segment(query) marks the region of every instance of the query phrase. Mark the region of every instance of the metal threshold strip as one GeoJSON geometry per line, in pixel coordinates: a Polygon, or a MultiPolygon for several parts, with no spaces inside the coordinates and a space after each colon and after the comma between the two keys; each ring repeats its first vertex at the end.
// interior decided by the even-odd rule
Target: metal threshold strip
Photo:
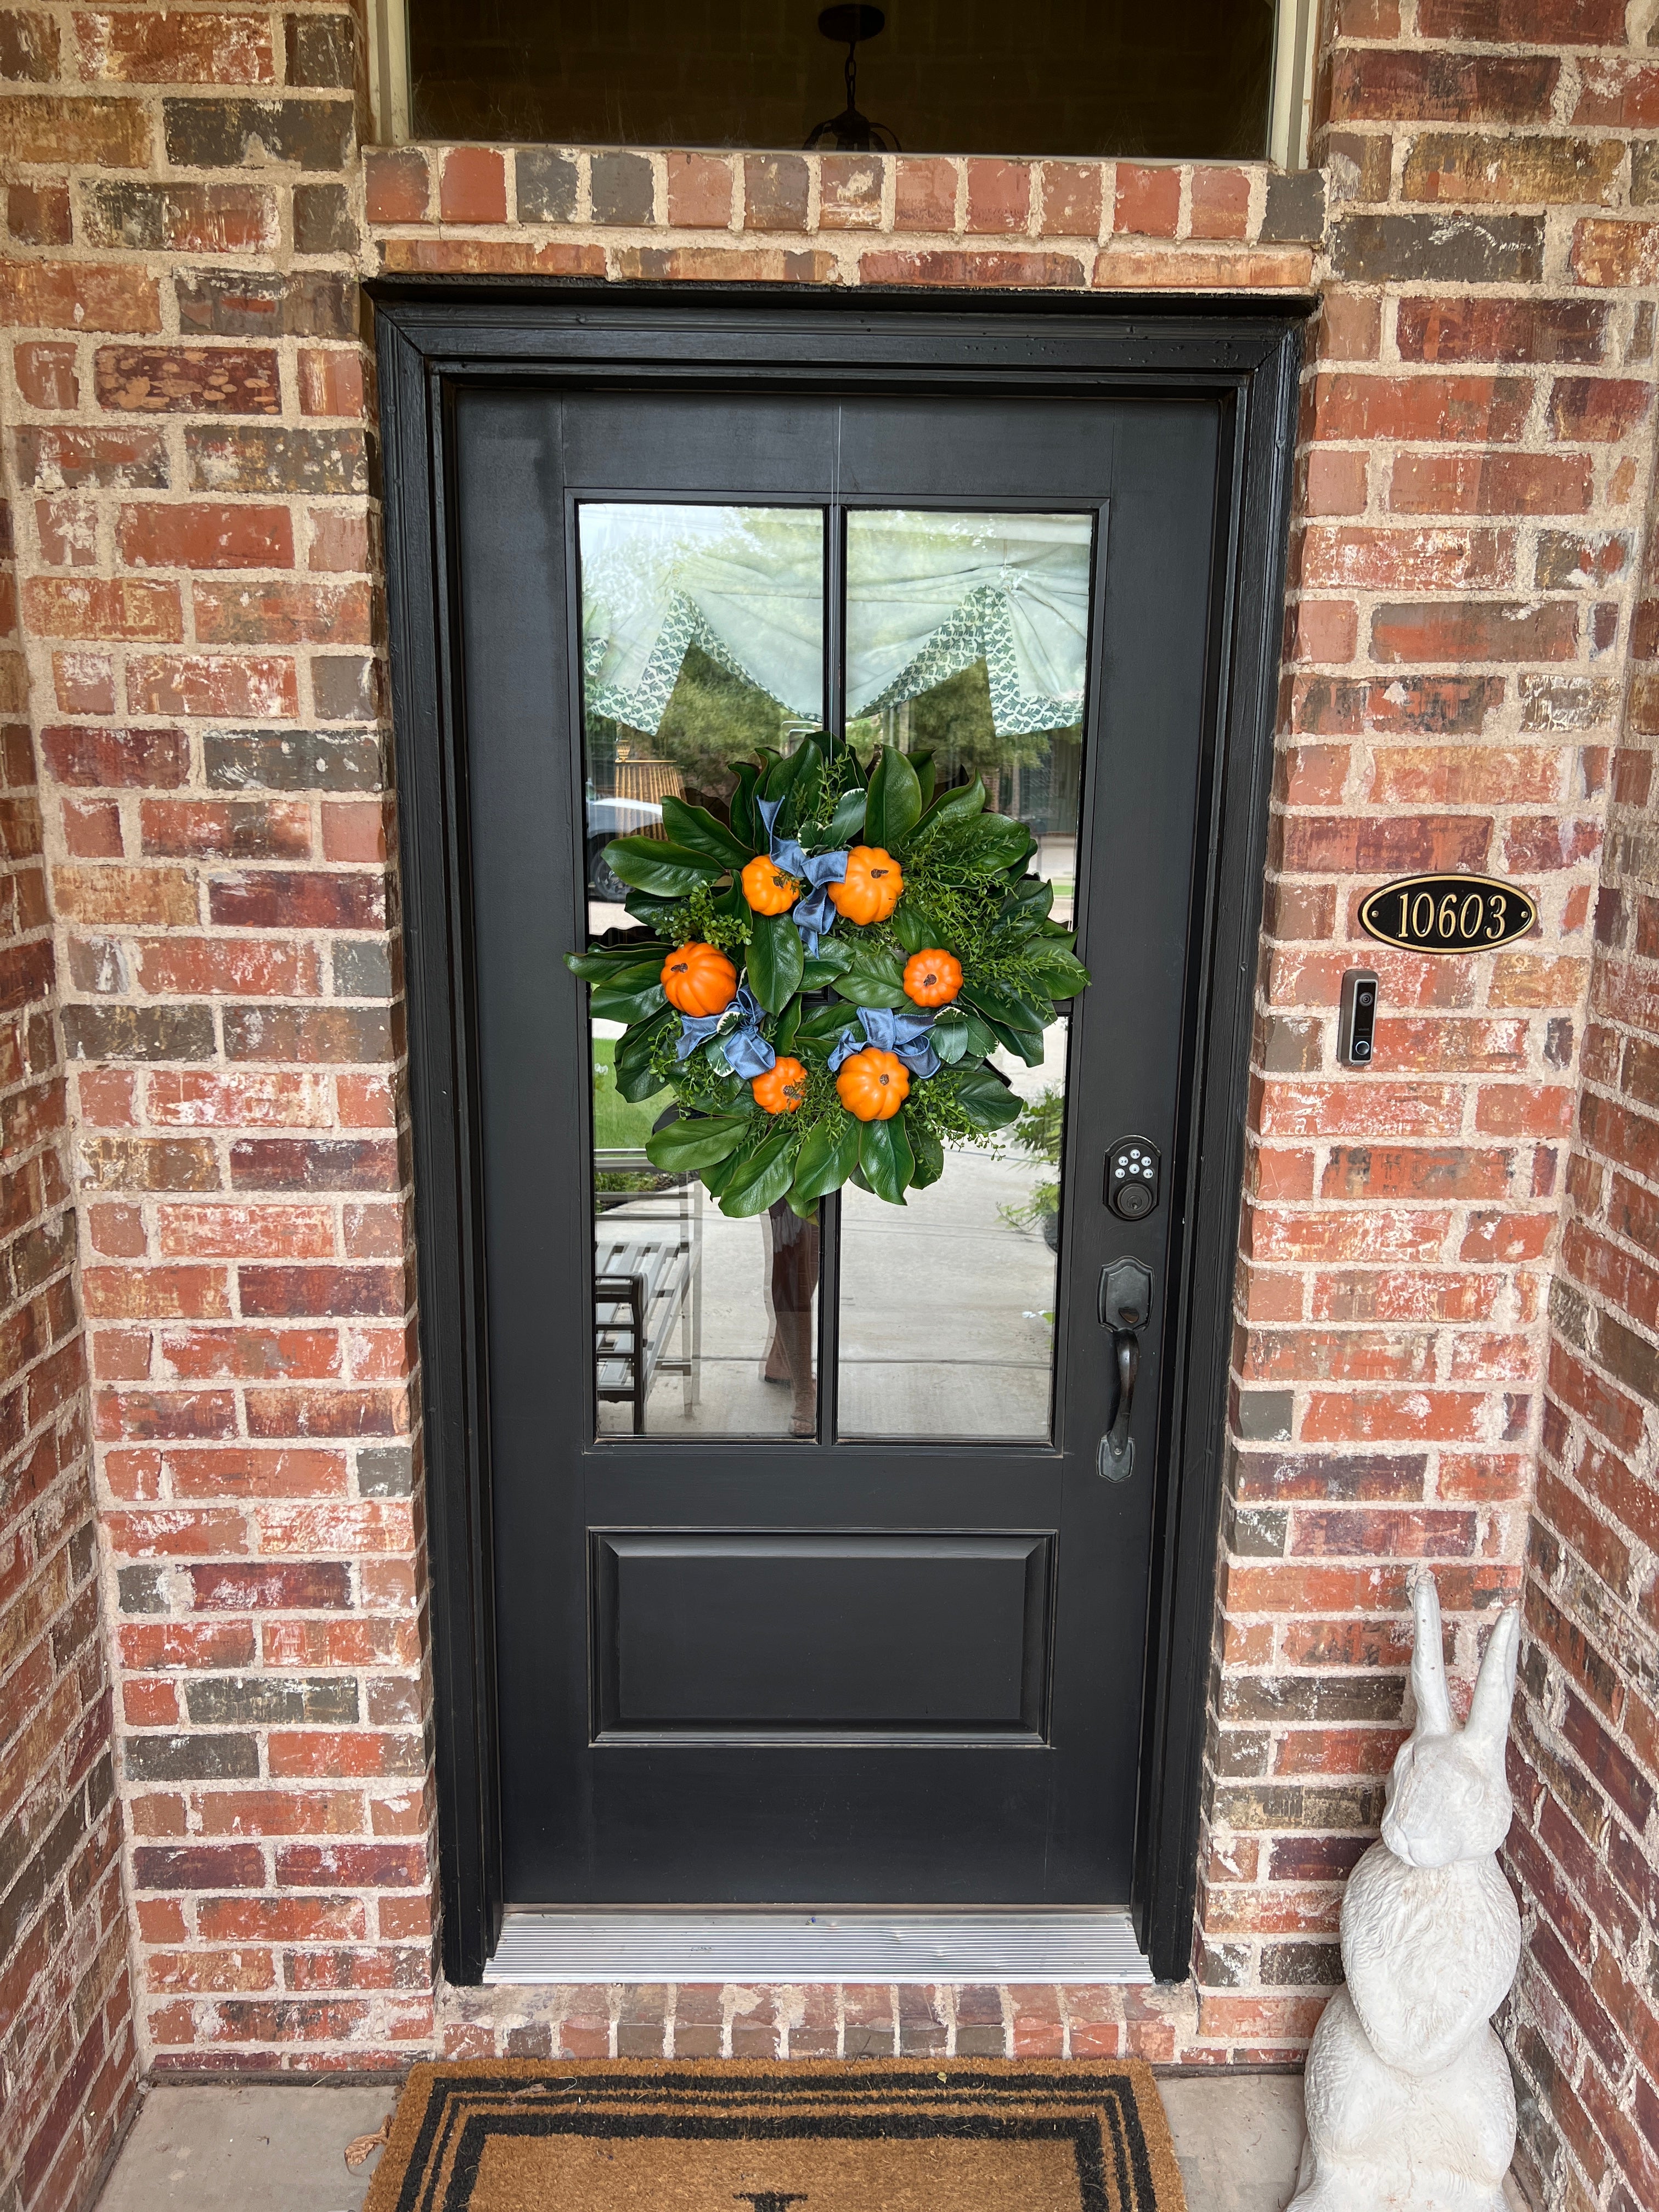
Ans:
{"type": "Polygon", "coordinates": [[[1080,1911],[884,1911],[510,1909],[483,1978],[487,1984],[579,1984],[643,1982],[823,1982],[1012,1983],[1147,1984],[1153,1978],[1125,1912],[1080,1911]]]}

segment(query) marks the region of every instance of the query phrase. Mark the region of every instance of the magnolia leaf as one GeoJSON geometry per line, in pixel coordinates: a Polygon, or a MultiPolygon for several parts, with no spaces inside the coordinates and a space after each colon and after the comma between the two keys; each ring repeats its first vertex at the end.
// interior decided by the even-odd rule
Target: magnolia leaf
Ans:
{"type": "Polygon", "coordinates": [[[641,836],[614,840],[604,848],[605,864],[624,883],[635,889],[667,899],[682,896],[712,881],[722,872],[725,864],[684,847],[641,836]]]}
{"type": "Polygon", "coordinates": [[[635,966],[642,969],[652,961],[659,968],[670,948],[666,944],[637,937],[629,943],[612,946],[592,945],[583,952],[571,952],[564,956],[566,965],[577,976],[592,982],[615,981],[635,966]]]}
{"type": "Polygon", "coordinates": [[[1044,944],[1031,957],[1030,964],[1054,1000],[1069,998],[1087,987],[1091,980],[1089,969],[1072,952],[1044,944]]]}
{"type": "Polygon", "coordinates": [[[738,783],[727,805],[732,832],[746,847],[750,855],[768,850],[768,842],[754,805],[760,769],[751,763],[738,763],[734,770],[738,783]]]}
{"type": "Polygon", "coordinates": [[[630,891],[625,903],[625,909],[630,917],[646,926],[648,930],[666,937],[671,931],[677,904],[675,900],[653,898],[638,890],[630,891]]]}
{"type": "Polygon", "coordinates": [[[890,927],[907,952],[913,955],[925,950],[933,949],[925,910],[915,904],[907,896],[902,896],[890,919],[890,927]]]}
{"type": "Polygon", "coordinates": [[[631,1024],[653,1013],[665,1003],[658,971],[652,969],[648,980],[629,982],[625,979],[592,987],[590,1008],[594,1017],[631,1024]]]}
{"type": "Polygon", "coordinates": [[[1026,824],[999,814],[979,812],[963,835],[964,849],[976,868],[995,873],[1025,861],[1035,843],[1026,824]]]}
{"type": "Polygon", "coordinates": [[[856,969],[835,977],[831,988],[839,998],[858,1006],[898,1008],[908,1004],[902,985],[890,982],[856,969]]]}
{"type": "Polygon", "coordinates": [[[936,1016],[929,1040],[941,1060],[950,1066],[961,1060],[968,1050],[969,1018],[961,1008],[952,1006],[945,1008],[936,1016]]]}
{"type": "Polygon", "coordinates": [[[742,1218],[762,1212],[785,1194],[792,1181],[793,1133],[787,1126],[769,1137],[725,1179],[720,1196],[721,1211],[732,1218],[742,1218]]]}
{"type": "Polygon", "coordinates": [[[963,821],[985,808],[988,795],[981,780],[976,775],[968,785],[951,787],[933,799],[916,825],[917,837],[963,821]]]}
{"type": "Polygon", "coordinates": [[[860,1126],[858,1163],[875,1194],[890,1203],[903,1204],[902,1194],[914,1172],[915,1158],[906,1129],[903,1109],[887,1121],[872,1121],[860,1126]]]}
{"type": "Polygon", "coordinates": [[[915,1160],[911,1180],[912,1187],[922,1189],[939,1181],[944,1171],[945,1161],[943,1144],[937,1133],[910,1121],[907,1115],[908,1133],[915,1160]]]}
{"type": "Polygon", "coordinates": [[[753,994],[768,1013],[779,1014],[800,984],[805,959],[799,935],[788,915],[772,916],[757,915],[747,956],[748,977],[753,994]]]}
{"type": "Polygon", "coordinates": [[[670,793],[661,801],[664,824],[671,838],[678,847],[717,860],[721,866],[742,867],[751,856],[751,849],[705,808],[693,805],[670,793]]]}
{"type": "Polygon", "coordinates": [[[700,1171],[726,1158],[739,1143],[750,1121],[747,1115],[682,1118],[648,1135],[643,1146],[653,1164],[665,1172],[700,1171]]]}
{"type": "Polygon", "coordinates": [[[848,1115],[822,1120],[806,1133],[799,1152],[791,1199],[813,1203],[829,1193],[840,1188],[851,1175],[859,1158],[860,1125],[848,1115]]]}
{"type": "Polygon", "coordinates": [[[863,787],[857,787],[844,794],[838,801],[830,820],[826,833],[827,845],[832,849],[848,845],[861,834],[865,824],[867,795],[863,787]]]}
{"type": "Polygon", "coordinates": [[[884,745],[878,753],[869,776],[865,823],[865,842],[890,852],[900,849],[923,811],[920,783],[909,759],[895,747],[884,745]]]}
{"type": "Polygon", "coordinates": [[[988,1132],[1009,1126],[1018,1118],[1022,1103],[1004,1079],[989,1067],[977,1067],[958,1070],[951,1079],[951,1090],[967,1121],[977,1130],[988,1132]]]}
{"type": "Polygon", "coordinates": [[[1036,1002],[1006,987],[975,979],[963,983],[962,994],[983,1017],[1007,1027],[1040,1033],[1054,1017],[1052,1004],[1046,1000],[1036,1002]]]}

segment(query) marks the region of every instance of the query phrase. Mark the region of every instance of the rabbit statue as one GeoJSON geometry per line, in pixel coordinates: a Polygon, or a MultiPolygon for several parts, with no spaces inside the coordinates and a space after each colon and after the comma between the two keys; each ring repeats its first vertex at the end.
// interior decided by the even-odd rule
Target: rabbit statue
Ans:
{"type": "Polygon", "coordinates": [[[1489,2021],[1510,1986],[1521,1954],[1521,1918],[1495,1856],[1512,1819],[1504,1758],[1520,1635],[1516,1607],[1500,1615],[1484,1657],[1466,1727],[1455,1729],[1444,1672],[1439,1599],[1432,1574],[1420,1569],[1413,1586],[1415,1728],[1396,1757],[1387,1788],[1381,1840],[1364,1853],[1349,1879],[1340,1923],[1346,1986],[1332,1995],[1312,2039],[1304,2078],[1307,2138],[1291,2212],[1505,2212],[1503,2184],[1516,2144],[1516,2103],[1508,2061],[1489,2021]]]}

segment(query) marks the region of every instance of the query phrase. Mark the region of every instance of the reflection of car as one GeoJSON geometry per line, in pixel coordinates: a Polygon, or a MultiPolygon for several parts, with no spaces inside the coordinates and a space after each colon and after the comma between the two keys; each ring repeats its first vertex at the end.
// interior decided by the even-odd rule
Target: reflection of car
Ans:
{"type": "Polygon", "coordinates": [[[654,802],[595,794],[590,783],[586,793],[586,838],[587,884],[590,895],[604,902],[621,904],[627,897],[627,888],[602,860],[604,847],[613,839],[648,831],[662,823],[662,808],[654,802]]]}

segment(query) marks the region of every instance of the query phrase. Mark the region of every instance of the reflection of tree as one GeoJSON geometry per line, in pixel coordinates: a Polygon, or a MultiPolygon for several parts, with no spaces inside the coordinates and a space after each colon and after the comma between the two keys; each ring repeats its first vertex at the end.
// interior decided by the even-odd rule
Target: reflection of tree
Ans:
{"type": "Polygon", "coordinates": [[[635,757],[671,761],[679,769],[686,797],[721,814],[734,784],[729,763],[750,757],[758,746],[786,747],[787,732],[796,719],[752,682],[728,670],[694,643],[686,653],[661,723],[656,733],[639,732],[608,717],[591,714],[586,720],[590,763],[594,769],[616,758],[620,749],[635,757]]]}
{"type": "Polygon", "coordinates": [[[1030,820],[1042,816],[1043,827],[1074,828],[1076,781],[1075,750],[1081,732],[1074,728],[1021,734],[999,734],[994,727],[987,665],[981,659],[898,708],[865,718],[849,727],[849,738],[862,756],[878,742],[896,743],[908,751],[933,750],[939,788],[981,776],[993,807],[1030,820]],[[1053,824],[1046,818],[1052,812],[1061,818],[1053,824]]]}

